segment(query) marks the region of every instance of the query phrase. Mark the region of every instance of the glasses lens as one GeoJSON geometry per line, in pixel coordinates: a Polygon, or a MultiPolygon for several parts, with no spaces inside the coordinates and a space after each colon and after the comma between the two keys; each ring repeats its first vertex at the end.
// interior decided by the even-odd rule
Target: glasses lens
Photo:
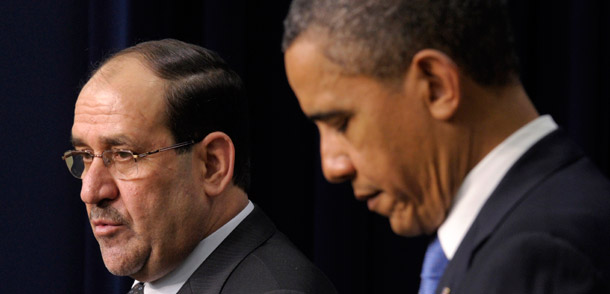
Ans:
{"type": "Polygon", "coordinates": [[[67,152],[65,155],[65,159],[64,159],[71,174],[75,177],[81,179],[85,168],[83,158],[83,154],[73,153],[67,152]]]}
{"type": "Polygon", "coordinates": [[[110,164],[111,162],[111,168],[115,169],[120,179],[130,179],[136,177],[138,169],[136,161],[132,152],[124,150],[109,150],[103,153],[103,157],[104,161],[110,164]]]}

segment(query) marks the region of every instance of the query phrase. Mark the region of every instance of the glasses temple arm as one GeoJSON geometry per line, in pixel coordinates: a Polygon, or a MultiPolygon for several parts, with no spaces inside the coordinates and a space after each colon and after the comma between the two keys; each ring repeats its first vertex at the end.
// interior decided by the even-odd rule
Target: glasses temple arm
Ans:
{"type": "Polygon", "coordinates": [[[152,151],[136,155],[134,155],[134,158],[139,158],[143,157],[160,152],[161,152],[182,147],[190,145],[195,143],[194,139],[189,141],[180,143],[170,146],[162,148],[152,151]]]}

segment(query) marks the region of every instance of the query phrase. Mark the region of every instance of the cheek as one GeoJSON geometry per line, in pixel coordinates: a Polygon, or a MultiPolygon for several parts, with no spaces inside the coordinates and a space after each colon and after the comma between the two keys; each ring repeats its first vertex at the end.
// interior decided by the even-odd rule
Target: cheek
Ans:
{"type": "Polygon", "coordinates": [[[145,180],[127,181],[120,187],[121,196],[120,198],[124,206],[126,216],[132,220],[135,227],[139,228],[143,226],[150,226],[146,223],[153,219],[157,219],[158,215],[165,209],[162,208],[168,204],[165,202],[170,200],[170,196],[169,192],[165,187],[169,187],[162,178],[154,177],[150,177],[145,180]]]}
{"type": "Polygon", "coordinates": [[[380,149],[372,154],[377,154],[369,159],[371,175],[377,182],[386,187],[382,187],[392,193],[398,200],[405,201],[414,201],[410,198],[420,198],[417,194],[418,189],[414,189],[417,186],[412,173],[416,168],[404,152],[406,150],[392,149],[380,149]]]}
{"type": "Polygon", "coordinates": [[[136,226],[140,223],[136,220],[139,220],[147,209],[146,204],[142,199],[143,198],[141,189],[141,185],[137,184],[133,182],[125,182],[121,185],[119,185],[120,197],[120,202],[124,205],[120,209],[124,210],[120,212],[127,218],[136,226]]]}
{"type": "Polygon", "coordinates": [[[169,219],[178,217],[175,213],[181,214],[182,211],[187,210],[193,205],[192,198],[195,190],[193,176],[186,167],[182,169],[174,169],[155,179],[147,186],[151,187],[146,191],[146,195],[141,195],[145,198],[141,202],[147,202],[146,207],[152,217],[169,219]]]}

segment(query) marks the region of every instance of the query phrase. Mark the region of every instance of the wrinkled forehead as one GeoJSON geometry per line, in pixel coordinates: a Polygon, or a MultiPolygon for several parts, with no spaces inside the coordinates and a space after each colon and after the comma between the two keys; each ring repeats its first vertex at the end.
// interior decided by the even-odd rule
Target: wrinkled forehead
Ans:
{"type": "Polygon", "coordinates": [[[73,135],[80,136],[84,133],[100,136],[112,136],[116,134],[131,134],[133,129],[144,135],[153,133],[157,129],[165,126],[165,100],[164,96],[166,84],[164,80],[158,77],[144,64],[137,58],[130,56],[122,56],[110,61],[100,68],[81,90],[75,106],[75,113],[73,131],[73,135]]]}

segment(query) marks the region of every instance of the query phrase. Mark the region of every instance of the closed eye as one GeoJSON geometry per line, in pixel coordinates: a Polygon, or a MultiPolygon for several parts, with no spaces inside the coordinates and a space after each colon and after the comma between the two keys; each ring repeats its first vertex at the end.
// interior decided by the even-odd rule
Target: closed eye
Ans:
{"type": "Polygon", "coordinates": [[[323,123],[335,129],[340,133],[344,133],[347,129],[351,115],[350,113],[342,111],[331,111],[333,112],[320,113],[309,116],[309,118],[315,122],[323,123]]]}
{"type": "Polygon", "coordinates": [[[346,132],[348,125],[349,121],[349,117],[345,117],[340,120],[336,128],[339,132],[344,133],[346,132]]]}

